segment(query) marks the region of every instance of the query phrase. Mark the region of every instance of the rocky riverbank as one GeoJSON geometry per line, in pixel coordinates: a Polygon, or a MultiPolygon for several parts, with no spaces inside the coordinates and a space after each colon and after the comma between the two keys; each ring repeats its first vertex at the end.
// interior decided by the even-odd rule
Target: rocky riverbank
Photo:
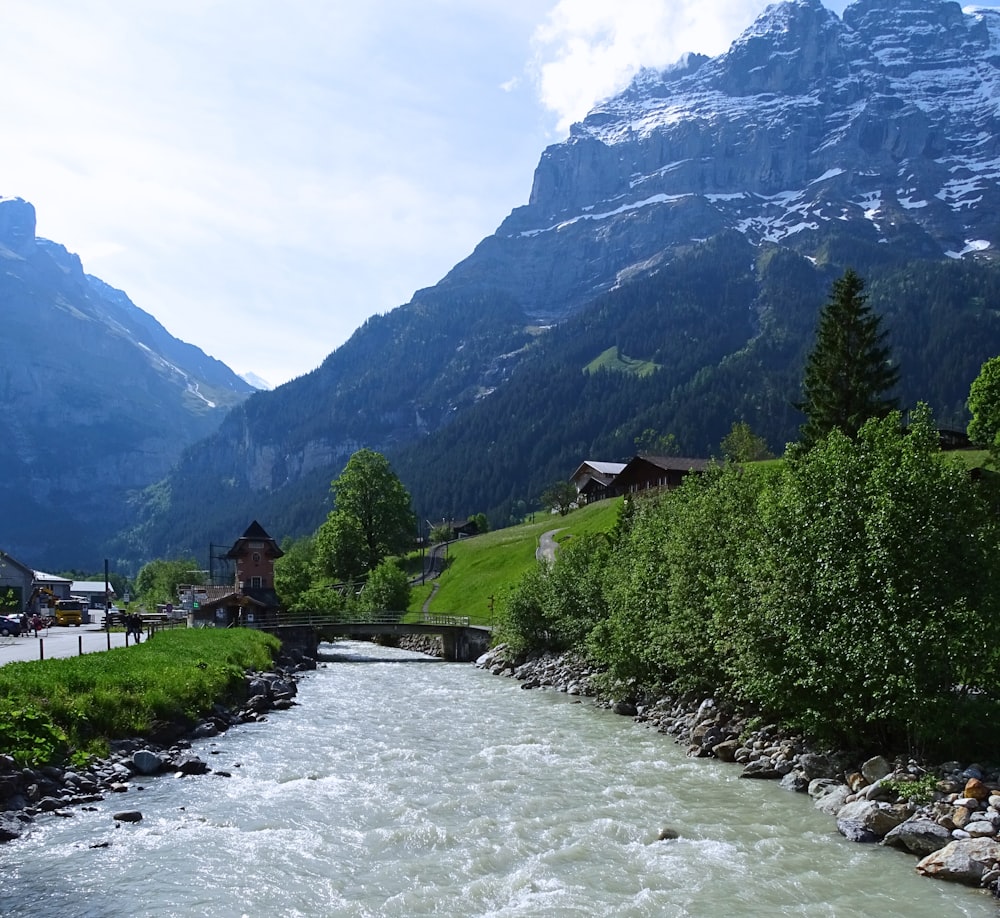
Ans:
{"type": "Polygon", "coordinates": [[[791,792],[808,793],[817,808],[835,819],[837,830],[851,841],[896,847],[917,856],[916,871],[925,876],[1000,891],[1000,770],[977,763],[948,762],[933,765],[910,758],[868,757],[812,750],[801,737],[785,733],[773,724],[760,724],[719,698],[673,698],[609,699],[599,691],[600,670],[580,655],[538,655],[524,661],[513,661],[502,645],[481,656],[475,665],[494,674],[518,679],[523,689],[544,688],[590,698],[669,736],[686,747],[688,756],[719,759],[741,768],[740,778],[774,780],[791,792]]]}
{"type": "MultiPolygon", "coordinates": [[[[239,724],[264,720],[268,712],[284,710],[294,705],[300,673],[317,668],[315,660],[297,653],[287,655],[268,672],[250,672],[245,675],[246,698],[236,709],[216,704],[209,716],[192,725],[181,721],[157,724],[150,737],[112,741],[110,755],[80,768],[45,766],[38,768],[19,768],[11,756],[0,755],[0,842],[18,839],[40,813],[69,817],[71,808],[91,804],[111,794],[126,794],[138,780],[160,774],[199,775],[212,773],[227,778],[229,773],[214,770],[192,750],[192,741],[216,736],[239,724]]],[[[126,807],[113,818],[120,821],[139,821],[142,813],[126,807]]]]}

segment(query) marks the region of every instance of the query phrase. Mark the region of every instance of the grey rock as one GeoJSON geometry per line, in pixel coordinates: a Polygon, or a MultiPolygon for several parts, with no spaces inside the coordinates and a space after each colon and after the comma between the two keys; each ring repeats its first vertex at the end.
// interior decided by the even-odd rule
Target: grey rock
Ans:
{"type": "Polygon", "coordinates": [[[955,840],[919,861],[916,868],[921,875],[972,885],[979,885],[986,871],[993,868],[1000,859],[1000,844],[994,839],[980,838],[955,840]]]}
{"type": "Polygon", "coordinates": [[[114,814],[113,819],[118,822],[135,823],[141,821],[143,817],[141,812],[136,810],[132,810],[128,811],[122,811],[114,814]]]}
{"type": "Polygon", "coordinates": [[[131,762],[132,766],[138,774],[145,775],[153,775],[158,773],[164,768],[164,759],[158,754],[148,750],[144,749],[135,751],[131,758],[131,762]]]}
{"type": "Polygon", "coordinates": [[[946,846],[951,840],[950,831],[926,816],[915,816],[890,830],[883,839],[884,845],[904,849],[922,858],[946,846]]]}

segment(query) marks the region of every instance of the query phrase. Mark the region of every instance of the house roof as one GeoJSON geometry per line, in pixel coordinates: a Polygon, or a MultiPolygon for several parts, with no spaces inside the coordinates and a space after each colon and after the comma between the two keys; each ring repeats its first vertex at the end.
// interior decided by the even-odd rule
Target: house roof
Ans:
{"type": "Polygon", "coordinates": [[[685,471],[705,471],[710,465],[713,460],[687,457],[661,456],[640,454],[633,458],[630,465],[637,460],[642,460],[664,470],[685,471]]]}
{"type": "Polygon", "coordinates": [[[45,583],[49,584],[54,583],[69,585],[72,581],[68,578],[62,577],[44,572],[35,570],[33,572],[35,581],[38,583],[45,583]]]}
{"type": "MultiPolygon", "coordinates": [[[[105,593],[105,585],[104,581],[84,581],[72,581],[71,586],[71,592],[84,593],[105,593]]],[[[113,587],[108,583],[108,592],[112,595],[116,595],[113,587]]]]}
{"type": "Polygon", "coordinates": [[[201,610],[209,610],[224,607],[228,607],[239,606],[244,608],[248,607],[267,608],[266,604],[250,596],[245,595],[241,596],[236,593],[231,591],[223,596],[201,604],[201,610]]]}
{"type": "Polygon", "coordinates": [[[598,477],[599,480],[607,480],[616,476],[622,472],[626,467],[625,463],[601,461],[587,460],[580,464],[571,476],[571,480],[575,481],[587,475],[598,477]]]}
{"type": "Polygon", "coordinates": [[[0,564],[9,564],[19,569],[25,574],[34,577],[35,573],[32,569],[23,563],[9,555],[9,554],[0,550],[0,564]]]}
{"type": "Polygon", "coordinates": [[[247,542],[261,542],[266,543],[266,551],[271,558],[277,558],[282,557],[284,553],[273,538],[272,538],[255,519],[238,540],[234,544],[225,557],[232,559],[236,559],[247,553],[247,542]]]}

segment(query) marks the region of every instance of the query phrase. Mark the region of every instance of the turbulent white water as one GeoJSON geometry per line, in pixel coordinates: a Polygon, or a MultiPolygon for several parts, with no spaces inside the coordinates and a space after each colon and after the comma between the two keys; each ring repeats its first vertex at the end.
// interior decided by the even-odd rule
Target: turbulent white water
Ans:
{"type": "Polygon", "coordinates": [[[412,654],[350,643],[350,661],[332,663],[301,681],[298,707],[196,747],[213,768],[233,775],[151,779],[70,818],[41,817],[27,838],[0,848],[0,915],[64,918],[323,916],[735,916],[872,916],[916,918],[997,915],[995,903],[983,893],[916,877],[910,855],[846,843],[805,796],[783,792],[772,783],[739,781],[736,767],[687,759],[670,740],[623,718],[555,693],[522,692],[517,684],[459,664],[414,663],[412,654]],[[126,809],[142,810],[143,822],[115,827],[111,814],[126,809]],[[665,825],[681,832],[677,841],[655,840],[665,825]],[[383,662],[361,662],[375,652],[383,662]]]}

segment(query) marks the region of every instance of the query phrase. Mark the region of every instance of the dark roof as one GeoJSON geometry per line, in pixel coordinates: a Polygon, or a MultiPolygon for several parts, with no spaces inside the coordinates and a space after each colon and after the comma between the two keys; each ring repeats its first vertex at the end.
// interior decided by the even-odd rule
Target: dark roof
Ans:
{"type": "Polygon", "coordinates": [[[234,592],[230,592],[223,596],[201,604],[200,608],[202,611],[214,609],[222,607],[227,608],[237,606],[244,607],[253,606],[261,608],[268,608],[267,604],[253,597],[245,595],[241,596],[234,592]]]}
{"type": "Polygon", "coordinates": [[[279,558],[284,554],[276,542],[255,519],[240,538],[234,544],[225,557],[232,559],[238,558],[245,554],[248,550],[246,543],[251,542],[266,542],[266,549],[271,558],[279,558]]]}
{"type": "Polygon", "coordinates": [[[242,538],[246,539],[263,540],[272,539],[269,535],[259,523],[258,521],[254,520],[243,534],[242,538]]]}
{"type": "Polygon", "coordinates": [[[708,468],[712,460],[696,458],[667,456],[661,456],[640,454],[633,458],[633,462],[638,458],[665,470],[672,470],[685,472],[690,471],[703,471],[708,468]]]}

